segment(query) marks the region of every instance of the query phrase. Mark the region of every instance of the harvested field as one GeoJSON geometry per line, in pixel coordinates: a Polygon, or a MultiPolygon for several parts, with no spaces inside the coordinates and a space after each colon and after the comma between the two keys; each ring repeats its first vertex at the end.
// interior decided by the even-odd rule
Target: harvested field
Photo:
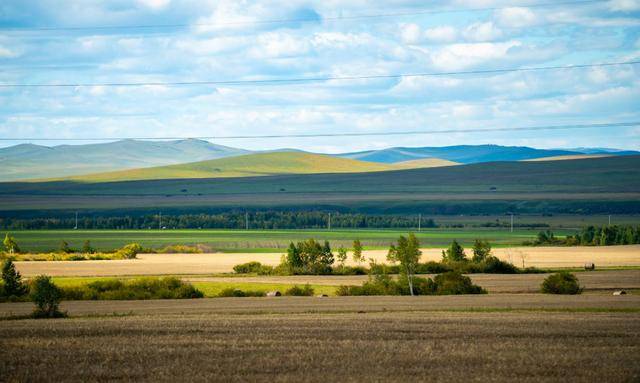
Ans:
{"type": "MultiPolygon", "coordinates": [[[[251,261],[257,261],[269,265],[277,265],[280,261],[282,253],[217,253],[215,254],[140,254],[136,260],[24,262],[16,262],[17,269],[25,276],[44,274],[55,276],[103,276],[136,275],[188,274],[205,274],[231,272],[234,265],[251,261]]],[[[594,262],[596,267],[617,266],[640,266],[640,245],[629,245],[627,246],[590,247],[523,247],[494,249],[493,253],[500,258],[521,266],[523,258],[525,266],[548,267],[582,267],[585,262],[594,262]]],[[[422,261],[441,260],[441,249],[423,249],[422,261]]],[[[373,258],[381,262],[386,262],[387,250],[372,250],[363,252],[366,258],[373,258]]]]}
{"type": "MultiPolygon", "coordinates": [[[[360,285],[367,280],[368,276],[253,276],[249,277],[184,277],[187,282],[212,282],[230,284],[238,283],[273,284],[307,284],[323,286],[360,285]]],[[[484,288],[490,293],[534,293],[539,292],[541,283],[549,274],[470,274],[472,281],[484,288]]],[[[616,290],[622,289],[629,290],[640,289],[640,270],[612,270],[610,271],[588,272],[576,273],[580,284],[585,288],[585,292],[616,290]]],[[[422,275],[430,278],[435,275],[422,275]]]]}
{"type": "MultiPolygon", "coordinates": [[[[613,296],[609,295],[580,295],[570,296],[535,294],[508,294],[492,295],[431,296],[419,296],[415,297],[403,296],[320,297],[237,298],[211,298],[188,300],[106,301],[66,301],[61,304],[61,309],[74,316],[124,314],[149,315],[161,315],[198,314],[215,315],[238,314],[303,313],[388,312],[458,310],[568,310],[596,311],[601,310],[623,310],[640,311],[640,295],[613,296]]],[[[33,307],[31,303],[0,303],[0,316],[23,315],[30,313],[33,307]]]]}
{"type": "MultiPolygon", "coordinates": [[[[317,314],[285,314],[280,311],[268,315],[196,314],[159,315],[124,317],[4,321],[0,321],[0,370],[7,381],[83,381],[106,380],[185,381],[314,381],[467,381],[471,377],[477,381],[530,382],[571,380],[590,382],[632,382],[640,376],[640,313],[478,312],[384,312],[317,314]]],[[[228,299],[234,302],[245,302],[250,299],[228,299]]],[[[301,301],[306,299],[289,299],[289,303],[301,301]]]]}

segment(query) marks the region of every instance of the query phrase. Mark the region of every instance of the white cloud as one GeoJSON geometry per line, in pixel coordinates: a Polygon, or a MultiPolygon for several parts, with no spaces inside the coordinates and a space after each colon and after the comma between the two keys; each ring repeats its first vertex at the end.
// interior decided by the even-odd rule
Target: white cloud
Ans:
{"type": "Polygon", "coordinates": [[[159,10],[163,9],[169,5],[171,1],[172,0],[137,0],[139,4],[152,9],[155,10],[159,10]]]}
{"type": "Polygon", "coordinates": [[[495,17],[500,26],[511,28],[525,28],[536,24],[538,19],[535,13],[528,8],[522,7],[511,7],[495,11],[495,17]]]}
{"type": "Polygon", "coordinates": [[[7,48],[0,46],[0,57],[3,58],[11,58],[16,57],[19,55],[17,53],[7,48]]]}
{"type": "Polygon", "coordinates": [[[477,22],[467,27],[464,32],[464,36],[467,40],[479,42],[496,40],[502,37],[502,32],[499,28],[495,26],[493,22],[477,22]]]}
{"type": "Polygon", "coordinates": [[[510,42],[498,43],[454,44],[445,47],[433,53],[431,57],[434,65],[439,68],[445,70],[457,70],[480,64],[487,61],[504,58],[511,48],[518,47],[522,45],[519,41],[508,41],[510,42]]]}
{"type": "Polygon", "coordinates": [[[609,8],[614,11],[620,11],[625,12],[636,11],[640,10],[640,0],[611,0],[609,3],[609,8]]]}
{"type": "Polygon", "coordinates": [[[422,33],[421,29],[418,25],[413,23],[408,23],[410,24],[405,24],[401,25],[400,29],[400,35],[403,43],[408,44],[415,44],[419,43],[422,39],[422,33]]]}
{"type": "Polygon", "coordinates": [[[443,43],[447,43],[454,42],[456,39],[458,34],[456,28],[449,26],[440,26],[432,28],[425,30],[425,37],[429,40],[434,42],[443,43]]]}

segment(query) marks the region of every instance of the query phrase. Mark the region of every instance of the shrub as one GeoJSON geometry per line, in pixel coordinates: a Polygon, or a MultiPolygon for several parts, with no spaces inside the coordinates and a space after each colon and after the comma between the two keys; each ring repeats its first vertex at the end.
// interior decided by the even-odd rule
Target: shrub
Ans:
{"type": "Polygon", "coordinates": [[[83,286],[66,288],[63,289],[63,295],[66,300],[135,300],[158,299],[179,299],[202,298],[204,294],[195,288],[190,284],[186,283],[175,277],[157,278],[153,278],[149,277],[130,280],[108,279],[95,281],[83,286]]]}
{"type": "Polygon", "coordinates": [[[436,294],[441,295],[477,294],[484,294],[487,292],[479,286],[473,284],[470,278],[459,273],[460,272],[451,271],[438,275],[434,278],[434,282],[437,287],[436,290],[436,294]]]}
{"type": "Polygon", "coordinates": [[[438,262],[432,261],[428,261],[430,262],[422,263],[418,264],[416,271],[417,274],[437,274],[449,271],[451,271],[450,265],[438,262]]]}
{"type": "Polygon", "coordinates": [[[486,273],[503,274],[514,274],[519,272],[518,268],[514,265],[505,261],[503,261],[498,258],[494,256],[489,256],[481,263],[482,267],[482,272],[486,273]]]}
{"type": "Polygon", "coordinates": [[[142,252],[143,249],[141,245],[137,243],[132,243],[127,245],[126,245],[117,251],[116,250],[115,256],[116,258],[125,259],[132,259],[136,258],[137,254],[141,252],[142,252]]]}
{"type": "Polygon", "coordinates": [[[549,294],[568,294],[573,295],[582,293],[582,289],[579,285],[578,280],[573,274],[566,272],[560,272],[548,276],[543,282],[541,286],[541,292],[549,294]]]}
{"type": "Polygon", "coordinates": [[[221,291],[218,295],[220,297],[263,297],[266,295],[264,291],[252,290],[243,290],[231,288],[228,288],[221,291]]]}
{"type": "Polygon", "coordinates": [[[32,314],[34,318],[56,318],[66,316],[66,314],[59,311],[59,304],[62,298],[62,292],[51,280],[49,276],[42,275],[37,277],[32,281],[30,297],[36,306],[35,310],[32,314]]]}
{"type": "Polygon", "coordinates": [[[365,267],[359,266],[346,266],[342,265],[333,269],[333,270],[332,274],[337,275],[366,275],[367,271],[365,267]]]}
{"type": "Polygon", "coordinates": [[[296,285],[286,290],[284,295],[293,296],[313,296],[314,294],[314,289],[308,284],[307,284],[302,287],[296,285]]]}
{"type": "Polygon", "coordinates": [[[258,273],[261,269],[263,265],[259,262],[251,261],[253,262],[242,263],[244,264],[239,264],[234,266],[233,269],[235,273],[240,274],[258,273]]]}

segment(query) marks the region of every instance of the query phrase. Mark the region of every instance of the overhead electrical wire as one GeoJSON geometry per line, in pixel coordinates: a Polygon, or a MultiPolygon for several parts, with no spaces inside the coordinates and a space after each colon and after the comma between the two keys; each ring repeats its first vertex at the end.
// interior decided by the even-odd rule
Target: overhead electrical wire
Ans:
{"type": "Polygon", "coordinates": [[[325,22],[345,21],[363,19],[387,18],[424,15],[431,14],[454,13],[494,11],[517,7],[537,8],[552,7],[567,5],[576,5],[600,3],[606,3],[608,0],[576,0],[572,1],[564,1],[524,4],[516,4],[508,6],[492,7],[464,8],[436,9],[422,9],[409,11],[389,13],[326,17],[307,17],[243,21],[236,21],[209,23],[197,23],[189,24],[185,23],[165,24],[130,25],[75,26],[43,27],[10,27],[0,28],[0,30],[5,31],[29,32],[30,31],[83,31],[100,30],[145,29],[176,29],[196,27],[217,27],[247,25],[273,24],[292,23],[325,22]]]}
{"type": "Polygon", "coordinates": [[[222,80],[188,81],[165,82],[159,81],[137,82],[115,82],[93,83],[53,83],[49,84],[41,83],[32,84],[24,83],[6,83],[0,84],[0,88],[16,87],[21,88],[66,88],[89,87],[124,87],[147,86],[190,86],[213,85],[240,85],[249,84],[254,85],[288,83],[299,83],[314,82],[359,80],[382,79],[391,79],[417,77],[429,77],[463,75],[475,75],[517,72],[528,72],[550,70],[575,69],[585,68],[640,64],[640,61],[627,61],[623,62],[615,62],[584,64],[515,68],[489,69],[483,70],[457,71],[422,73],[413,73],[378,75],[313,77],[268,79],[258,80],[222,80]]]}
{"type": "Polygon", "coordinates": [[[582,124],[534,126],[515,128],[477,128],[455,129],[433,130],[423,130],[388,132],[361,132],[327,133],[291,134],[254,135],[212,136],[176,136],[154,137],[149,136],[141,137],[96,137],[74,138],[44,137],[24,137],[12,138],[0,137],[0,141],[107,141],[130,140],[185,140],[189,139],[210,140],[251,139],[296,138],[346,137],[379,136],[427,135],[436,134],[469,133],[496,132],[510,132],[531,131],[554,130],[582,129],[603,128],[615,128],[640,126],[640,121],[632,121],[630,122],[618,122],[582,124]]]}

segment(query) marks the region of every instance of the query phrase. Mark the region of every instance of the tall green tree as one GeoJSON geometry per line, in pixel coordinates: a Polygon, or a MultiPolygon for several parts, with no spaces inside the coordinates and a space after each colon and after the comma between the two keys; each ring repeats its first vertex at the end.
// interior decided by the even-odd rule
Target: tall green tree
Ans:
{"type": "Polygon", "coordinates": [[[491,254],[491,246],[489,242],[485,240],[475,239],[473,247],[473,254],[472,261],[477,263],[485,261],[491,254]]]}
{"type": "Polygon", "coordinates": [[[346,248],[343,247],[345,246],[340,246],[337,251],[336,259],[341,266],[344,266],[347,258],[347,252],[346,248]]]}
{"type": "Polygon", "coordinates": [[[418,265],[422,253],[419,248],[419,242],[415,235],[412,232],[407,238],[400,236],[396,245],[391,245],[388,254],[387,259],[392,262],[398,262],[401,266],[401,271],[408,281],[410,294],[414,296],[413,282],[415,275],[415,271],[418,265]]]}
{"type": "Polygon", "coordinates": [[[466,255],[462,246],[455,240],[453,240],[449,248],[442,252],[443,261],[456,262],[462,261],[466,261],[466,255]]]}
{"type": "Polygon", "coordinates": [[[364,257],[362,253],[363,249],[362,245],[359,239],[355,239],[353,243],[353,261],[359,264],[365,261],[364,257]]]}
{"type": "Polygon", "coordinates": [[[20,249],[14,237],[7,233],[3,242],[3,244],[5,248],[10,254],[19,253],[20,249]]]}
{"type": "Polygon", "coordinates": [[[15,264],[9,259],[3,262],[2,269],[2,278],[4,289],[4,295],[8,297],[14,296],[19,297],[25,295],[28,291],[27,287],[22,281],[20,273],[15,269],[15,264]]]}

